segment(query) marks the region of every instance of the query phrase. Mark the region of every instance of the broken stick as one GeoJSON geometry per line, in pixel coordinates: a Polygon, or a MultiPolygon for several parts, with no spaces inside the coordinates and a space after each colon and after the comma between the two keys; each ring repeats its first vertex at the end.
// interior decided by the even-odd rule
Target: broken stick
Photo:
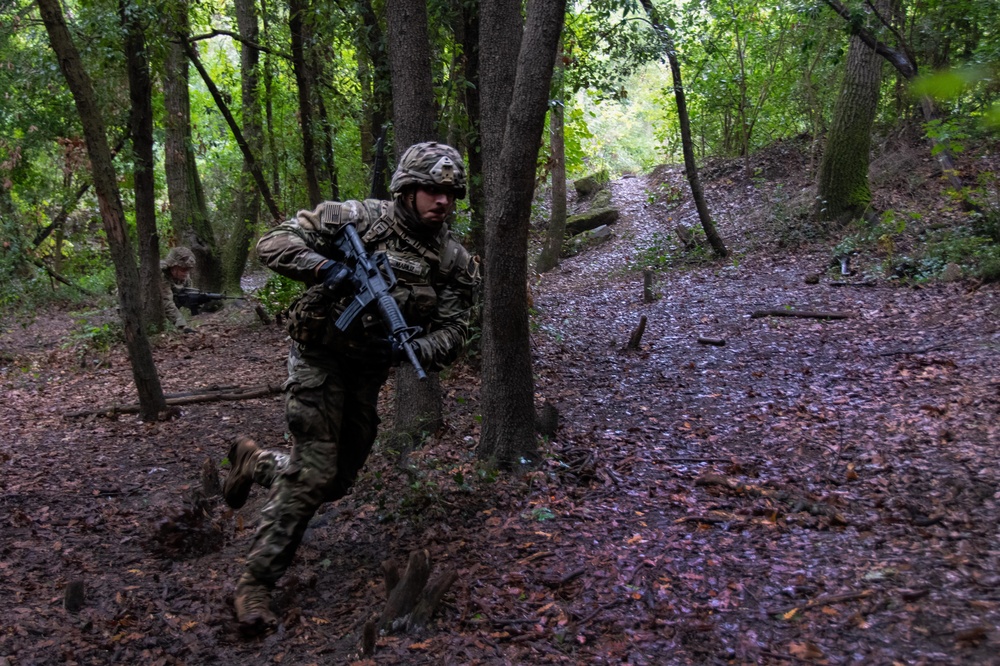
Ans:
{"type": "Polygon", "coordinates": [[[791,310],[787,309],[771,309],[767,310],[756,310],[749,316],[753,319],[768,317],[782,317],[811,318],[825,320],[837,320],[851,318],[852,314],[843,312],[825,311],[791,310]]]}

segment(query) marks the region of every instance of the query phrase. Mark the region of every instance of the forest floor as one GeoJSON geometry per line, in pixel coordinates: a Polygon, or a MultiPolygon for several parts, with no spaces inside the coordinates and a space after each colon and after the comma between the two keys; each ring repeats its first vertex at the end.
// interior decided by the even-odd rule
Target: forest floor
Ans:
{"type": "MultiPolygon", "coordinates": [[[[477,464],[479,380],[470,362],[444,373],[445,426],[412,452],[378,445],[352,494],[317,515],[275,600],[283,624],[270,636],[248,640],[237,635],[231,598],[264,498],[259,488],[238,513],[212,501],[193,503],[206,457],[219,467],[231,438],[243,433],[268,446],[287,446],[280,396],[187,404],[173,420],[142,424],[134,414],[72,415],[135,402],[128,362],[120,345],[100,354],[81,342],[81,313],[40,311],[31,322],[5,322],[0,344],[0,666],[36,664],[512,664],[567,663],[693,664],[996,663],[1000,636],[1000,287],[962,281],[903,284],[863,272],[843,277],[828,270],[833,242],[801,236],[801,228],[773,214],[777,198],[802,189],[804,161],[779,149],[762,159],[757,180],[743,178],[740,164],[705,169],[709,202],[736,260],[696,262],[657,274],[654,302],[643,302],[642,261],[670,246],[674,224],[694,221],[687,198],[667,204],[656,193],[684,185],[678,167],[612,182],[614,204],[623,211],[611,239],[532,281],[532,336],[537,395],[561,414],[558,430],[531,471],[498,476],[477,464]],[[374,656],[360,657],[361,628],[385,603],[381,563],[388,558],[402,564],[414,549],[428,549],[435,570],[456,569],[459,576],[427,631],[379,636],[374,656]],[[840,312],[844,320],[751,316],[760,310],[840,312]],[[648,323],[638,350],[622,350],[643,315],[648,323]],[[699,343],[699,337],[725,340],[723,347],[699,343]]],[[[153,350],[166,393],[278,384],[285,378],[284,332],[259,323],[248,305],[236,303],[195,320],[197,334],[160,336],[153,350]]],[[[908,190],[933,220],[938,199],[920,186],[908,190]]],[[[384,415],[391,411],[392,383],[384,390],[384,415]]],[[[902,196],[897,188],[879,191],[878,197],[902,196]]]]}

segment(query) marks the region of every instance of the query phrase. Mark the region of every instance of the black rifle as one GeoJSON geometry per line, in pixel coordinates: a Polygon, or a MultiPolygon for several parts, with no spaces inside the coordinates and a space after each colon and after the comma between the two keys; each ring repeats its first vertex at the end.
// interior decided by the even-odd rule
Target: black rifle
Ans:
{"type": "Polygon", "coordinates": [[[192,315],[197,315],[202,307],[208,303],[223,300],[241,300],[241,297],[234,297],[221,294],[207,292],[203,292],[193,288],[181,288],[174,291],[173,296],[175,304],[179,307],[185,307],[190,309],[192,315]]]}
{"type": "Polygon", "coordinates": [[[427,376],[415,352],[412,340],[421,332],[421,328],[408,326],[391,292],[397,282],[385,252],[379,252],[373,257],[368,254],[353,224],[345,224],[333,240],[346,259],[346,263],[353,268],[353,275],[361,285],[344,311],[335,322],[336,328],[345,333],[352,323],[370,304],[375,303],[382,322],[387,329],[392,343],[403,350],[420,380],[425,380],[427,376]]]}

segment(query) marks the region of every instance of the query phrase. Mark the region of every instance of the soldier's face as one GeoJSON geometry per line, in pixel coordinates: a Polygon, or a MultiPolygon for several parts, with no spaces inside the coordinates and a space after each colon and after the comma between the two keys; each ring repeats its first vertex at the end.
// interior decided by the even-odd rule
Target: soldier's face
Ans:
{"type": "Polygon", "coordinates": [[[181,282],[187,279],[190,274],[190,269],[180,266],[174,266],[169,269],[171,276],[175,281],[181,282]]]}
{"type": "Polygon", "coordinates": [[[415,190],[413,206],[419,219],[426,225],[433,228],[440,227],[451,211],[455,198],[450,188],[446,189],[442,188],[420,187],[415,190]]]}

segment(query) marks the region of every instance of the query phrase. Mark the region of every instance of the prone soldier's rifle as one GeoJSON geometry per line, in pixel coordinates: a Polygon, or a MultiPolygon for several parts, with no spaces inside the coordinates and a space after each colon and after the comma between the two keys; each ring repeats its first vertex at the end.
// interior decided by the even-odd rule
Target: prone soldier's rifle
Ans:
{"type": "Polygon", "coordinates": [[[335,322],[336,328],[345,333],[352,323],[370,304],[375,303],[382,322],[387,329],[392,343],[402,349],[420,380],[425,380],[427,376],[415,352],[412,341],[421,331],[420,327],[408,326],[391,292],[397,282],[385,252],[378,252],[372,257],[367,252],[353,224],[347,222],[339,231],[333,241],[346,258],[345,262],[353,271],[353,275],[361,285],[347,307],[335,322]]]}
{"type": "Polygon", "coordinates": [[[201,291],[190,287],[186,287],[175,290],[173,294],[175,304],[179,307],[185,307],[190,309],[192,315],[197,315],[201,307],[211,302],[223,300],[242,300],[242,297],[229,296],[222,294],[201,291]]]}

